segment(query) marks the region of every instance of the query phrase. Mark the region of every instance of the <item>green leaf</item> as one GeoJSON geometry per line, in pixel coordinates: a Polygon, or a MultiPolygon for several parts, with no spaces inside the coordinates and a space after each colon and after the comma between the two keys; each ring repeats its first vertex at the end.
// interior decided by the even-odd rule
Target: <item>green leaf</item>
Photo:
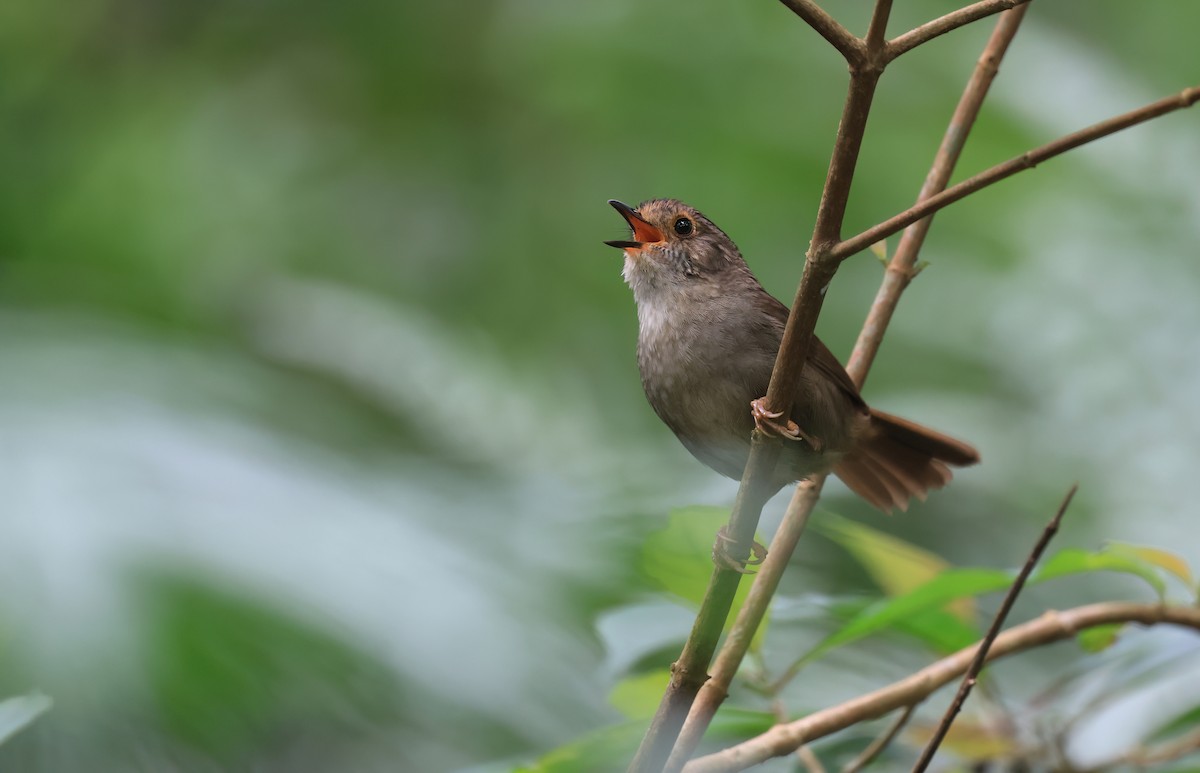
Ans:
{"type": "Polygon", "coordinates": [[[1126,626],[1122,622],[1095,626],[1079,632],[1076,637],[1078,644],[1085,652],[1092,653],[1100,652],[1112,646],[1118,638],[1120,633],[1126,626]]]}
{"type": "Polygon", "coordinates": [[[1165,723],[1152,733],[1147,740],[1154,743],[1161,742],[1170,737],[1193,730],[1200,722],[1200,706],[1196,706],[1177,715],[1165,723]]]}
{"type": "MultiPolygon", "coordinates": [[[[957,599],[1007,589],[1015,576],[1013,572],[983,569],[951,569],[944,572],[909,593],[870,605],[839,630],[829,636],[797,660],[797,668],[837,648],[899,624],[911,625],[912,618],[931,609],[941,608],[957,599]]],[[[1165,590],[1165,585],[1156,568],[1138,558],[1108,548],[1092,553],[1078,549],[1065,549],[1046,561],[1041,570],[1035,572],[1026,585],[1075,574],[1099,571],[1116,571],[1140,577],[1158,591],[1161,598],[1165,590]]]]}
{"type": "Polygon", "coordinates": [[[665,668],[625,678],[617,684],[609,694],[609,702],[628,719],[648,719],[654,714],[670,679],[670,671],[665,668]]]}
{"type": "MultiPolygon", "coordinates": [[[[993,726],[961,716],[950,727],[943,741],[942,746],[964,760],[979,761],[993,760],[999,758],[1012,758],[1018,749],[1016,740],[993,726]]],[[[925,746],[932,737],[936,729],[936,725],[919,722],[910,725],[905,734],[908,740],[916,745],[925,746]]]]}
{"type": "Polygon", "coordinates": [[[942,609],[930,609],[897,621],[893,626],[898,631],[916,638],[937,654],[944,655],[955,652],[976,642],[982,638],[983,633],[977,625],[965,623],[955,615],[942,609]]]}
{"type": "Polygon", "coordinates": [[[1100,571],[1112,571],[1134,575],[1146,581],[1155,591],[1161,600],[1165,595],[1165,584],[1154,565],[1121,550],[1108,547],[1093,553],[1072,548],[1062,550],[1046,562],[1030,579],[1030,584],[1073,574],[1100,571]]]}
{"type": "Polygon", "coordinates": [[[635,720],[602,728],[588,733],[576,740],[550,751],[530,766],[518,768],[513,773],[608,773],[614,770],[623,770],[635,752],[646,729],[646,720],[635,720]]]}
{"type": "MultiPolygon", "coordinates": [[[[608,773],[615,770],[624,770],[645,733],[647,719],[637,719],[596,730],[549,752],[532,765],[516,769],[513,773],[608,773]]],[[[726,742],[737,742],[760,734],[773,726],[777,721],[772,713],[725,707],[720,707],[705,735],[705,739],[726,742]]]]}
{"type": "Polygon", "coordinates": [[[1013,579],[1009,573],[998,570],[974,569],[958,569],[947,571],[908,594],[873,604],[845,626],[825,639],[801,658],[801,662],[808,662],[836,648],[860,639],[906,620],[916,614],[941,607],[953,600],[1007,588],[1013,579]]]}
{"type": "Polygon", "coordinates": [[[744,709],[731,706],[721,706],[717,711],[704,737],[709,740],[727,742],[739,742],[761,734],[777,724],[777,717],[769,712],[744,709]]]}
{"type": "MultiPolygon", "coordinates": [[[[823,512],[820,520],[814,523],[812,528],[841,546],[853,555],[881,588],[890,596],[900,596],[911,592],[949,569],[951,565],[938,555],[888,534],[829,512],[823,512]]],[[[959,600],[950,610],[965,623],[973,623],[975,618],[974,606],[969,598],[959,600]]]]}
{"type": "Polygon", "coordinates": [[[53,702],[48,696],[36,692],[27,695],[10,698],[0,702],[0,745],[39,716],[50,709],[53,702]]]}
{"type": "Polygon", "coordinates": [[[1175,553],[1158,548],[1114,541],[1108,544],[1109,548],[1117,553],[1125,553],[1157,567],[1178,578],[1190,587],[1195,584],[1190,568],[1185,559],[1175,553]]]}
{"type": "MultiPolygon", "coordinates": [[[[714,570],[712,547],[718,530],[728,522],[729,509],[707,506],[692,506],[671,511],[666,528],[651,534],[643,544],[641,562],[643,573],[666,591],[696,607],[700,606],[714,570]]],[[[749,578],[743,578],[739,585],[727,623],[731,624],[749,592],[750,584],[749,578]]],[[[768,616],[764,617],[751,643],[751,651],[757,651],[767,628],[768,616]]]]}
{"type": "Polygon", "coordinates": [[[147,673],[161,725],[176,738],[220,761],[227,770],[265,738],[304,734],[310,741],[351,731],[354,716],[340,708],[349,705],[365,716],[394,717],[398,687],[391,669],[371,656],[338,640],[333,632],[290,616],[254,598],[208,584],[203,579],[147,572],[137,577],[145,611],[147,673]]]}
{"type": "MultiPolygon", "coordinates": [[[[932,609],[914,614],[895,623],[892,627],[903,634],[916,638],[937,654],[952,653],[977,641],[982,637],[982,632],[977,625],[964,623],[956,616],[942,609],[932,609]]],[[[828,607],[829,612],[836,620],[847,622],[860,614],[872,604],[879,604],[878,599],[873,600],[854,597],[836,599],[828,607]]]]}

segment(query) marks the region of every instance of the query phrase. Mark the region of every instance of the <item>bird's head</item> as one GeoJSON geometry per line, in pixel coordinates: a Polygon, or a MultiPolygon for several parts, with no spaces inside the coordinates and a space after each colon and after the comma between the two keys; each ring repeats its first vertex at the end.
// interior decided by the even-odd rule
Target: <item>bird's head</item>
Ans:
{"type": "Polygon", "coordinates": [[[671,291],[713,279],[730,271],[746,272],[745,264],[734,242],[711,221],[695,209],[679,201],[670,199],[654,199],[642,203],[636,209],[614,199],[608,203],[625,218],[631,230],[630,239],[607,241],[608,245],[623,249],[625,256],[623,276],[637,295],[642,290],[671,291]]]}

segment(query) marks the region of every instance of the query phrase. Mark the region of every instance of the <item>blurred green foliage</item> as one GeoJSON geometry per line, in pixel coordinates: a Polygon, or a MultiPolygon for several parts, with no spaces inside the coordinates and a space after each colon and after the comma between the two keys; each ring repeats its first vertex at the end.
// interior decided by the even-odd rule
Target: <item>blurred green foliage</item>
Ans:
{"type": "MultiPolygon", "coordinates": [[[[85,1],[0,4],[0,618],[0,697],[48,695],[54,703],[25,726],[0,745],[0,771],[507,770],[627,725],[606,699],[615,684],[666,667],[691,623],[690,608],[646,571],[646,547],[678,508],[726,508],[734,490],[688,458],[643,402],[632,354],[636,323],[616,254],[601,244],[624,228],[603,201],[670,195],[697,205],[734,237],[769,291],[792,297],[843,97],[844,64],[780,4],[482,1],[470,3],[85,1]]],[[[1199,326],[1195,117],[1184,113],[1099,144],[939,213],[924,256],[931,264],[903,300],[866,391],[872,401],[971,439],[986,461],[907,516],[886,522],[831,484],[830,507],[962,567],[1014,565],[1071,479],[1084,483],[1058,545],[1087,555],[1104,538],[1168,547],[1198,565],[1190,480],[1200,442],[1193,332],[1199,326]]],[[[1035,4],[965,154],[963,174],[1187,85],[1200,6],[1095,0],[1084,13],[1070,4],[1035,4]]],[[[864,228],[909,204],[988,27],[985,22],[906,56],[883,80],[860,162],[846,229],[864,228]]],[[[1073,725],[1067,749],[1082,763],[1139,740],[1195,707],[1175,695],[1200,669],[1186,640],[1155,632],[1104,649],[1096,676],[1126,691],[1073,725]],[[1131,664],[1171,662],[1171,676],[1131,664]]],[[[816,536],[802,541],[761,653],[763,666],[784,667],[882,598],[873,573],[816,536]]],[[[948,613],[932,607],[897,638],[884,628],[807,668],[792,708],[825,706],[927,662],[926,644],[963,637],[948,613]]],[[[836,353],[846,354],[880,277],[877,262],[850,260],[831,289],[820,332],[836,353]]],[[[1093,574],[1032,589],[1017,613],[1142,591],[1135,584],[1093,574]]],[[[1004,670],[1006,692],[1026,699],[1079,654],[1051,652],[1004,670]]],[[[891,27],[900,31],[947,11],[945,2],[899,3],[891,27]]],[[[751,718],[729,732],[750,733],[763,701],[742,689],[730,701],[751,718]]],[[[1094,689],[1082,677],[1054,698],[1074,711],[1094,689]]],[[[840,3],[829,10],[861,30],[869,5],[840,3]]],[[[821,753],[852,754],[862,737],[831,738],[821,753]]],[[[768,536],[782,508],[775,502],[762,525],[768,536]]]]}
{"type": "Polygon", "coordinates": [[[290,756],[323,756],[344,743],[353,743],[356,732],[398,713],[400,688],[391,672],[364,653],[354,652],[328,634],[288,620],[277,610],[184,581],[155,578],[145,581],[150,598],[141,603],[152,630],[147,632],[148,670],[158,715],[167,732],[229,766],[254,755],[265,739],[270,739],[290,756]]]}

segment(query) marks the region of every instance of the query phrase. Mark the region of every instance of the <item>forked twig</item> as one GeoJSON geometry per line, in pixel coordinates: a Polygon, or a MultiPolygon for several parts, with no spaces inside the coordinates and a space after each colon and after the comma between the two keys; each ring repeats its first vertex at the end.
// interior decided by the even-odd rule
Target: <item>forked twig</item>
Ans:
{"type": "Polygon", "coordinates": [[[907,723],[916,709],[917,703],[908,705],[904,710],[888,728],[885,733],[879,736],[858,755],[843,767],[840,773],[857,773],[869,764],[891,743],[907,723]]]}
{"type": "Polygon", "coordinates": [[[813,750],[807,745],[800,747],[796,753],[798,758],[805,768],[808,773],[828,773],[813,750]]]}
{"type": "Polygon", "coordinates": [[[1110,760],[1084,768],[1076,768],[1076,773],[1098,773],[1127,765],[1139,770],[1152,766],[1174,761],[1200,750],[1200,727],[1178,736],[1153,747],[1138,746],[1110,760]]]}
{"type": "MultiPolygon", "coordinates": [[[[812,713],[791,722],[777,725],[762,734],[737,745],[692,761],[684,769],[685,773],[729,773],[746,769],[772,758],[790,754],[800,746],[867,720],[874,719],[923,699],[964,673],[975,659],[979,645],[972,645],[890,685],[838,705],[812,713]]],[[[1071,638],[1084,629],[1122,623],[1138,623],[1143,625],[1172,624],[1200,631],[1200,608],[1189,605],[1166,605],[1159,603],[1105,602],[1065,610],[1045,612],[1041,617],[1006,630],[996,638],[987,656],[988,661],[1071,638]]]]}
{"type": "Polygon", "coordinates": [[[864,41],[856,37],[812,0],[781,0],[781,2],[795,13],[823,37],[850,62],[860,61],[866,53],[864,41]]]}
{"type": "MultiPolygon", "coordinates": [[[[917,199],[918,204],[932,198],[946,188],[1000,65],[1030,6],[1024,4],[1000,15],[956,106],[917,199]]],[[[869,311],[863,329],[847,363],[847,370],[861,389],[901,295],[913,278],[918,257],[932,222],[930,215],[907,226],[888,263],[883,282],[869,311]]]]}
{"type": "Polygon", "coordinates": [[[887,57],[889,61],[937,37],[993,14],[1014,8],[1030,1],[1028,0],[980,0],[980,1],[935,19],[889,41],[887,48],[887,57]]]}
{"type": "MultiPolygon", "coordinates": [[[[877,0],[867,36],[850,45],[843,29],[811,0],[783,0],[844,54],[850,63],[851,78],[804,269],[763,405],[769,411],[790,412],[794,391],[804,365],[827,288],[842,259],[961,198],[992,183],[1098,137],[1188,105],[1200,98],[1200,90],[1190,89],[1176,97],[1092,127],[986,171],[849,240],[842,241],[840,234],[855,168],[876,86],[888,60],[884,35],[893,0],[877,0]],[[861,58],[856,52],[861,41],[861,58]]],[[[661,771],[689,709],[707,677],[706,673],[742,575],[731,569],[715,569],[695,624],[678,661],[673,665],[671,681],[629,770],[641,773],[661,771]]],[[[780,452],[779,441],[755,431],[740,487],[725,532],[733,559],[747,558],[763,505],[771,492],[768,482],[780,452]]],[[[940,27],[953,28],[954,23],[934,21],[922,34],[931,39],[940,27]]],[[[974,13],[985,9],[979,3],[974,13]]]]}
{"type": "MultiPolygon", "coordinates": [[[[822,489],[824,475],[813,480],[801,482],[769,547],[766,560],[755,576],[749,593],[712,667],[711,678],[701,687],[684,724],[666,767],[668,773],[680,770],[693,753],[720,705],[727,696],[729,687],[764,616],[822,489]]],[[[1010,42],[1015,35],[1027,7],[1022,6],[1000,17],[955,110],[917,201],[930,197],[943,189],[959,157],[975,118],[1010,42]]],[[[911,272],[931,221],[926,219],[909,227],[893,255],[849,361],[848,371],[861,388],[900,297],[911,280],[911,272]]]]}
{"type": "MultiPolygon", "coordinates": [[[[768,410],[789,413],[800,374],[807,356],[825,288],[835,272],[838,264],[824,255],[838,241],[870,107],[882,69],[885,30],[893,0],[876,0],[864,47],[868,50],[864,62],[879,61],[879,66],[852,65],[851,76],[827,177],[817,214],[811,248],[771,376],[765,401],[768,410]]],[[[696,695],[707,678],[707,672],[742,575],[729,567],[716,567],[712,575],[696,619],[679,659],[673,665],[668,688],[630,765],[629,773],[657,773],[663,770],[696,695]]],[[[733,560],[747,559],[764,503],[775,491],[770,477],[781,451],[780,441],[755,430],[742,480],[725,531],[733,560]]]]}
{"type": "Polygon", "coordinates": [[[1078,483],[1070,488],[1054,516],[1047,525],[1012,585],[985,636],[981,642],[954,698],[914,767],[912,773],[921,773],[925,771],[975,684],[991,649],[1016,599],[1050,541],[1056,533],[1063,517],[1078,488],[1078,483]]]}
{"type": "Polygon", "coordinates": [[[1174,111],[1190,107],[1200,99],[1200,86],[1193,86],[1173,95],[1067,135],[986,170],[901,213],[838,244],[830,252],[836,260],[843,260],[915,222],[967,196],[1017,173],[1030,169],[1047,160],[1088,143],[1174,111]]]}

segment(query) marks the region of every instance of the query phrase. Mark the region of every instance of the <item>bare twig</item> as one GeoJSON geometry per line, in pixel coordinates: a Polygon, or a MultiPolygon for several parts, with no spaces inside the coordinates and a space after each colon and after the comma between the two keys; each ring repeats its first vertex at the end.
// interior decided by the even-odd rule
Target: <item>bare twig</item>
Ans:
{"type": "Polygon", "coordinates": [[[980,0],[980,1],[935,19],[889,41],[887,48],[887,57],[889,61],[941,35],[993,14],[1017,7],[1030,0],[980,0]]]}
{"type": "Polygon", "coordinates": [[[833,247],[829,254],[837,260],[843,260],[915,222],[981,189],[1068,151],[1098,139],[1177,110],[1188,108],[1200,98],[1200,86],[1194,86],[1166,98],[1101,122],[1037,148],[993,167],[951,187],[939,194],[833,247]]]}
{"type": "Polygon", "coordinates": [[[1063,517],[1078,488],[1077,483],[1070,488],[1054,516],[1045,528],[1007,594],[978,649],[965,675],[955,696],[932,737],[927,744],[913,769],[913,773],[921,773],[925,771],[975,684],[986,660],[989,650],[999,633],[1017,597],[1023,588],[1025,583],[1050,541],[1056,533],[1063,517]]]}
{"type": "Polygon", "coordinates": [[[878,56],[884,53],[886,28],[891,10],[892,0],[877,0],[864,41],[868,54],[878,56]]]}
{"type": "MultiPolygon", "coordinates": [[[[789,413],[810,345],[825,290],[839,263],[827,254],[838,241],[855,168],[875,90],[883,67],[884,32],[893,0],[877,0],[868,35],[875,43],[874,49],[868,45],[865,61],[851,65],[851,78],[803,275],[787,322],[765,400],[767,410],[789,413]]],[[[629,773],[659,773],[665,766],[687,714],[703,682],[742,575],[724,566],[715,568],[699,612],[679,659],[672,666],[672,679],[630,766],[629,773]]],[[[735,561],[747,559],[764,503],[775,492],[769,479],[781,451],[779,438],[769,438],[756,430],[753,434],[749,456],[725,532],[730,544],[728,551],[735,561]]]]}
{"type": "Polygon", "coordinates": [[[804,766],[808,773],[828,773],[813,750],[807,744],[799,748],[796,752],[797,757],[804,766]]]}
{"type": "MultiPolygon", "coordinates": [[[[826,769],[810,746],[802,745],[795,751],[795,755],[808,773],[827,773],[826,769]]],[[[772,702],[772,710],[778,722],[782,723],[789,721],[785,706],[781,700],[775,698],[772,702]]]]}
{"type": "MultiPolygon", "coordinates": [[[[918,204],[931,198],[943,190],[948,182],[1003,58],[1023,19],[1028,6],[1022,5],[1000,16],[952,115],[929,172],[917,198],[918,204]]],[[[861,389],[901,295],[913,278],[918,255],[932,221],[932,216],[915,222],[906,229],[889,261],[882,284],[871,307],[859,338],[847,363],[847,369],[861,389]]]]}
{"type": "MultiPolygon", "coordinates": [[[[729,686],[765,613],[823,487],[824,475],[810,481],[801,482],[770,545],[767,558],[754,579],[751,590],[713,666],[711,678],[700,690],[667,766],[667,771],[678,771],[694,751],[718,707],[727,696],[729,686]]],[[[977,65],[950,123],[919,198],[929,197],[943,187],[952,170],[998,66],[1024,14],[1023,7],[1002,16],[977,65]]],[[[930,221],[924,220],[908,229],[892,259],[850,359],[848,370],[858,384],[862,385],[901,294],[911,279],[911,272],[930,221]]]]}
{"type": "MultiPolygon", "coordinates": [[[[762,620],[823,487],[825,475],[809,481],[802,481],[792,499],[744,604],[712,668],[711,678],[701,686],[665,768],[670,773],[680,770],[697,747],[717,709],[727,696],[729,687],[762,620]]],[[[932,195],[944,187],[1009,43],[1016,32],[1025,11],[1023,7],[1003,14],[984,50],[953,115],[918,200],[932,195]]],[[[858,385],[862,385],[901,294],[911,279],[911,271],[929,225],[928,218],[909,229],[893,257],[849,361],[848,370],[858,385]]]]}
{"type": "MultiPolygon", "coordinates": [[[[854,171],[876,85],[886,63],[883,35],[892,0],[877,0],[868,35],[874,46],[864,39],[865,55],[860,63],[851,63],[851,79],[805,266],[765,398],[765,409],[786,414],[791,411],[794,389],[804,365],[827,287],[841,260],[865,246],[883,238],[978,189],[1091,140],[1193,103],[1200,97],[1200,89],[1188,89],[1177,96],[1118,117],[1059,140],[978,175],[849,240],[839,241],[854,171]]],[[[661,771],[688,712],[703,682],[741,575],[728,568],[715,569],[697,619],[679,660],[673,666],[672,679],[629,770],[634,771],[661,771]]],[[[732,547],[728,551],[734,560],[748,558],[763,504],[772,492],[769,479],[780,452],[779,440],[754,432],[749,457],[725,533],[732,547]]]]}
{"type": "Polygon", "coordinates": [[[877,738],[858,755],[842,768],[841,773],[857,773],[873,761],[895,738],[907,723],[916,708],[916,704],[908,705],[904,710],[889,727],[886,732],[877,738]]]}
{"type": "Polygon", "coordinates": [[[1144,747],[1140,746],[1122,756],[1114,765],[1122,763],[1128,764],[1140,769],[1152,765],[1156,765],[1182,758],[1200,749],[1200,727],[1154,747],[1144,747]]]}
{"type": "MultiPolygon", "coordinates": [[[[891,7],[891,0],[878,0],[869,28],[878,40],[877,49],[869,49],[864,65],[853,70],[844,107],[803,273],[786,326],[765,399],[767,410],[790,414],[795,389],[808,354],[815,325],[821,309],[826,289],[837,269],[838,260],[830,253],[839,240],[854,173],[874,93],[884,65],[877,58],[883,47],[882,35],[891,7]]],[[[763,439],[758,437],[754,445],[760,445],[763,439]]]]}
{"type": "Polygon", "coordinates": [[[861,61],[865,54],[865,45],[863,41],[852,34],[812,0],[781,0],[781,2],[799,16],[841,53],[849,63],[861,61]]]}
{"type": "Polygon", "coordinates": [[[1149,767],[1177,760],[1200,750],[1200,728],[1196,728],[1154,746],[1138,745],[1108,759],[1084,766],[1070,764],[1067,758],[1065,746],[1072,724],[1080,718],[1076,717],[1073,721],[1054,735],[1052,749],[1059,761],[1062,769],[1077,773],[1097,773],[1130,767],[1136,770],[1143,770],[1149,767]]]}
{"type": "MultiPolygon", "coordinates": [[[[897,709],[920,701],[965,672],[973,661],[979,645],[972,645],[888,686],[833,707],[809,714],[789,723],[777,725],[759,736],[719,752],[694,760],[684,768],[685,773],[712,773],[743,770],[774,757],[790,754],[801,745],[867,720],[877,718],[897,709]]],[[[1083,606],[1060,612],[1050,611],[1036,619],[1009,629],[996,638],[987,656],[989,662],[1012,654],[1074,637],[1079,631],[1097,626],[1133,622],[1145,625],[1172,624],[1200,630],[1200,609],[1194,606],[1110,602],[1083,606]]]]}

